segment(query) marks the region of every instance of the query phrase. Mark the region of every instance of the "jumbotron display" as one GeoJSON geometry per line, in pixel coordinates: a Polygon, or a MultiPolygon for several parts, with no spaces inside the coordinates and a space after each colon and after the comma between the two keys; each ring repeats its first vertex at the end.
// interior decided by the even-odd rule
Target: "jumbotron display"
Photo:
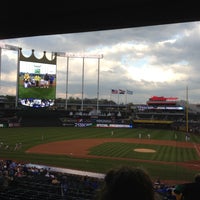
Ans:
{"type": "Polygon", "coordinates": [[[48,60],[45,51],[43,57],[40,59],[36,58],[34,54],[34,50],[32,50],[32,53],[30,57],[27,57],[23,56],[22,51],[20,51],[19,70],[18,91],[18,101],[20,105],[36,108],[41,108],[46,107],[53,106],[55,101],[56,95],[56,57],[52,60],[48,60]]]}

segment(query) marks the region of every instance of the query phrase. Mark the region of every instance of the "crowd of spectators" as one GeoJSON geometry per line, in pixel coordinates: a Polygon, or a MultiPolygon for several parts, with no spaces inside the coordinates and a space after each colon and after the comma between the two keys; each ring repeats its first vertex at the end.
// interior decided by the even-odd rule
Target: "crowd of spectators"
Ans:
{"type": "MultiPolygon", "coordinates": [[[[94,177],[86,175],[82,175],[67,173],[51,170],[51,168],[36,167],[31,165],[10,160],[0,160],[0,199],[3,200],[51,200],[55,199],[60,200],[95,200],[130,199],[130,197],[142,200],[180,200],[183,195],[189,195],[190,190],[191,191],[199,193],[200,185],[200,175],[195,176],[194,183],[188,183],[177,185],[170,185],[162,183],[159,179],[153,181],[147,172],[142,169],[125,166],[117,169],[110,169],[104,177],[94,177]]],[[[192,198],[192,200],[196,200],[196,198],[192,198]]],[[[197,194],[197,199],[200,198],[197,194]]],[[[187,200],[187,198],[183,199],[187,200]]]]}
{"type": "Polygon", "coordinates": [[[21,163],[10,160],[0,160],[0,200],[28,200],[39,199],[50,200],[57,199],[68,200],[72,199],[77,200],[85,199],[90,200],[95,198],[95,193],[102,183],[102,179],[85,175],[85,176],[74,174],[63,173],[59,172],[53,171],[49,168],[44,168],[32,166],[28,164],[21,163]]]}

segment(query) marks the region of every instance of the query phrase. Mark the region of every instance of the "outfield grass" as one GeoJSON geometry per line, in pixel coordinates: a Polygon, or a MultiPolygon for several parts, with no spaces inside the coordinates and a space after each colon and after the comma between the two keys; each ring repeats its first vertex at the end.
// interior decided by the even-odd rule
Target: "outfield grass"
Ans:
{"type": "Polygon", "coordinates": [[[128,143],[130,144],[117,142],[111,143],[113,142],[108,142],[91,148],[89,155],[93,155],[104,156],[108,156],[116,158],[116,157],[121,158],[129,158],[147,160],[161,161],[172,162],[178,162],[191,161],[198,160],[199,158],[195,149],[188,148],[184,148],[173,146],[168,146],[148,144],[134,144],[128,143]],[[142,152],[143,153],[134,151],[134,149],[150,149],[155,151],[154,153],[142,152]]]}
{"type": "MultiPolygon", "coordinates": [[[[34,127],[30,128],[25,127],[21,128],[4,128],[0,129],[0,142],[7,144],[13,149],[16,143],[22,143],[22,148],[16,151],[10,150],[5,150],[4,148],[0,148],[0,157],[6,159],[13,159],[32,163],[43,164],[53,166],[76,169],[88,171],[104,173],[109,169],[118,165],[126,164],[128,165],[139,166],[146,169],[154,178],[159,177],[162,179],[181,180],[186,180],[191,181],[196,171],[190,170],[176,165],[153,163],[129,160],[119,160],[107,158],[99,158],[92,159],[74,158],[70,156],[56,155],[42,155],[27,153],[24,152],[31,147],[40,144],[55,141],[86,138],[110,138],[111,136],[111,129],[105,128],[86,128],[52,127],[34,127]]],[[[109,156],[115,158],[131,158],[148,160],[172,162],[181,162],[193,160],[200,160],[195,150],[194,149],[175,147],[171,147],[160,145],[129,144],[120,142],[108,142],[110,143],[105,143],[90,149],[90,154],[105,156],[109,156]],[[157,150],[155,154],[139,153],[133,151],[134,148],[149,148],[157,150]]],[[[114,129],[114,134],[112,137],[117,138],[138,138],[138,134],[141,133],[143,138],[147,138],[147,134],[150,133],[152,139],[163,140],[174,140],[176,134],[178,141],[185,141],[185,133],[164,130],[142,129],[114,129]]],[[[191,135],[191,139],[190,142],[200,143],[200,136],[195,135],[191,135]]]]}
{"type": "Polygon", "coordinates": [[[23,85],[19,85],[19,98],[28,98],[32,97],[42,99],[55,99],[56,89],[56,87],[55,86],[47,88],[43,88],[35,87],[24,88],[24,86],[23,85]]]}

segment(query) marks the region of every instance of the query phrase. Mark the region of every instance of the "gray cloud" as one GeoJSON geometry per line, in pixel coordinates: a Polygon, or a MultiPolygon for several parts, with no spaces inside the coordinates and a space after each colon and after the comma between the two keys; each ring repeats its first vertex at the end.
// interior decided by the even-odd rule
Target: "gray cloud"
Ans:
{"type": "MultiPolygon", "coordinates": [[[[134,95],[130,99],[135,103],[145,103],[148,98],[154,95],[163,96],[176,96],[180,99],[185,99],[185,88],[187,84],[190,90],[189,94],[190,102],[199,103],[199,96],[200,92],[199,85],[199,74],[200,22],[193,22],[191,23],[185,23],[143,27],[105,31],[91,32],[59,35],[43,36],[4,40],[5,43],[21,47],[28,50],[34,49],[39,52],[47,51],[48,52],[63,52],[86,53],[95,54],[102,53],[105,57],[101,60],[100,81],[100,98],[110,98],[110,91],[112,88],[117,89],[129,89],[134,91],[134,95]],[[142,74],[146,75],[142,78],[142,74]],[[164,77],[168,77],[167,81],[164,77]],[[161,77],[163,75],[163,82],[161,77]]],[[[82,65],[81,61],[70,60],[69,83],[69,95],[80,96],[81,92],[82,65]]],[[[84,97],[95,98],[97,94],[97,65],[86,60],[84,97]]],[[[65,97],[66,85],[66,59],[62,58],[58,66],[58,82],[57,93],[58,97],[65,97]]],[[[2,58],[2,74],[9,74],[13,75],[16,69],[16,60],[8,54],[4,54],[2,58]]],[[[0,86],[10,85],[14,85],[14,81],[3,79],[0,86]]]]}

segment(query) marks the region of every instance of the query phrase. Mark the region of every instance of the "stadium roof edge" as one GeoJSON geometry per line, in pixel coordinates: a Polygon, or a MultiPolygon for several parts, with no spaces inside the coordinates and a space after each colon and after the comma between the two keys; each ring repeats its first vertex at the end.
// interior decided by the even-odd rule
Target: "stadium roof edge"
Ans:
{"type": "Polygon", "coordinates": [[[83,32],[115,29],[135,27],[156,25],[176,23],[198,21],[200,20],[200,15],[198,1],[193,0],[187,1],[173,0],[175,1],[144,0],[128,0],[118,1],[110,0],[109,2],[104,0],[94,3],[94,1],[88,0],[78,2],[76,1],[52,2],[47,4],[41,4],[41,2],[36,0],[30,3],[24,3],[24,1],[14,1],[8,0],[1,3],[0,24],[1,24],[0,39],[4,39],[46,35],[83,32]]]}

